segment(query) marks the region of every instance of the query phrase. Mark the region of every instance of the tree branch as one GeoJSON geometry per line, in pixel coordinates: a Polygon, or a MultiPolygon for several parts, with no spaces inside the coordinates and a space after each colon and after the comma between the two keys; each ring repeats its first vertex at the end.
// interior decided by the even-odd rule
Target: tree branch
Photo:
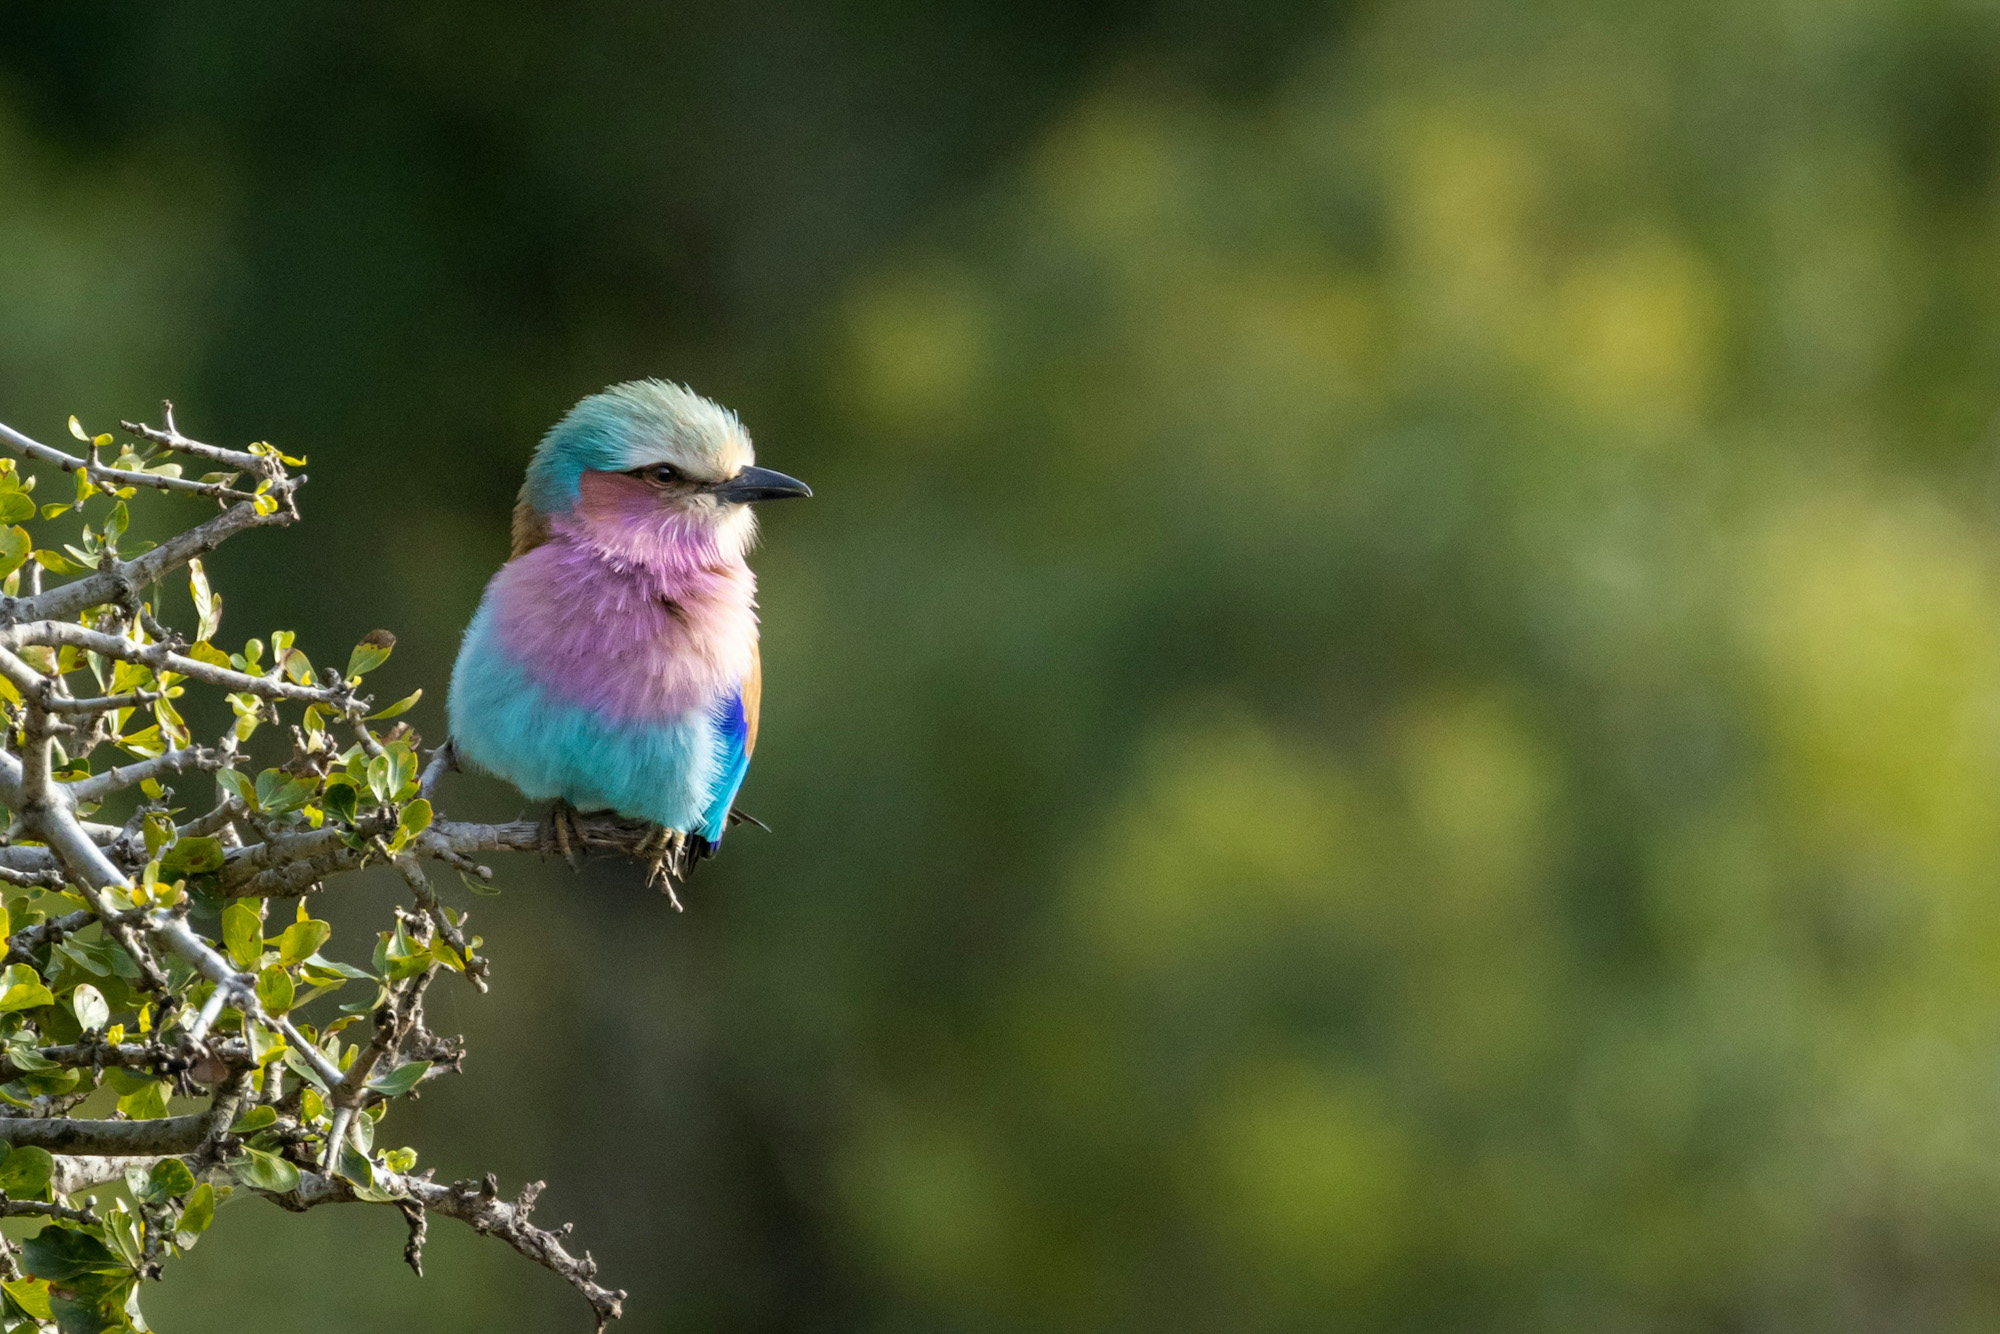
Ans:
{"type": "Polygon", "coordinates": [[[129,638],[107,634],[69,621],[39,620],[0,628],[0,645],[14,651],[29,645],[77,647],[107,657],[140,664],[236,692],[249,693],[264,698],[333,706],[345,714],[354,699],[343,684],[331,687],[301,686],[274,676],[254,676],[181,655],[163,643],[143,644],[129,638]]]}
{"type": "MultiPolygon", "coordinates": [[[[343,842],[337,830],[323,830],[280,837],[230,853],[219,880],[226,897],[290,897],[311,891],[328,877],[357,869],[379,856],[370,849],[354,849],[343,842]]],[[[542,824],[522,820],[495,824],[436,820],[412,845],[420,855],[460,866],[471,854],[496,851],[541,852],[546,849],[542,824]]],[[[651,827],[616,816],[584,816],[575,820],[579,840],[585,847],[637,856],[651,827]]]]}
{"type": "Polygon", "coordinates": [[[121,420],[120,426],[127,433],[173,451],[205,459],[266,478],[281,475],[275,460],[268,456],[218,447],[193,440],[180,433],[175,422],[172,403],[167,401],[163,403],[164,428],[156,428],[149,425],[121,420]]]}
{"type": "MultiPolygon", "coordinates": [[[[571,1225],[552,1230],[537,1227],[529,1220],[543,1182],[530,1182],[514,1201],[500,1198],[496,1178],[490,1174],[481,1182],[459,1181],[447,1186],[430,1181],[429,1175],[404,1175],[377,1169],[375,1186],[395,1197],[394,1204],[407,1201],[428,1212],[454,1218],[481,1233],[496,1236],[520,1253],[568,1281],[591,1305],[599,1331],[621,1315],[625,1291],[608,1289],[595,1282],[597,1266],[588,1253],[575,1257],[563,1245],[571,1225]]],[[[267,1195],[281,1206],[299,1212],[324,1204],[360,1202],[351,1183],[342,1178],[301,1170],[299,1187],[291,1192],[267,1195]]]]}
{"type": "Polygon", "coordinates": [[[14,1146],[36,1146],[55,1154],[127,1157],[137,1155],[175,1155],[193,1152],[232,1124],[244,1097],[240,1084],[230,1083],[217,1090],[208,1109],[198,1114],[140,1120],[81,1120],[58,1117],[0,1117],[0,1140],[14,1146]]]}
{"type": "Polygon", "coordinates": [[[64,787],[72,801],[78,803],[99,801],[115,792],[135,786],[148,779],[194,771],[212,771],[226,766],[232,757],[212,748],[196,746],[171,749],[158,756],[98,772],[87,778],[68,783],[64,787]]]}
{"type": "Polygon", "coordinates": [[[105,465],[42,444],[4,424],[0,424],[0,442],[29,459],[54,465],[66,472],[83,473],[107,491],[127,486],[144,486],[160,490],[194,494],[221,500],[250,501],[253,495],[223,485],[146,472],[136,472],[105,465]]]}

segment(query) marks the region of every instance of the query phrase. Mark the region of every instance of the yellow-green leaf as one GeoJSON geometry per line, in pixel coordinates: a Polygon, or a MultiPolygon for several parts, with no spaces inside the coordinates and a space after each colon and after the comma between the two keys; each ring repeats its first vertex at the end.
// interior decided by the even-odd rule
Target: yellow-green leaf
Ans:
{"type": "Polygon", "coordinates": [[[284,1014],[292,1008],[295,994],[295,983],[282,967],[274,965],[263,970],[259,975],[256,988],[258,997],[266,1012],[274,1016],[284,1014]]]}
{"type": "Polygon", "coordinates": [[[0,1012],[11,1012],[54,1004],[54,997],[35,970],[26,964],[14,964],[0,971],[0,1012]]]}
{"type": "Polygon", "coordinates": [[[419,701],[424,691],[420,689],[380,711],[368,716],[369,721],[394,718],[407,711],[419,701]]]}
{"type": "Polygon", "coordinates": [[[167,1101],[169,1086],[163,1081],[154,1080],[148,1082],[136,1092],[122,1096],[117,1101],[117,1109],[133,1120],[159,1119],[168,1115],[168,1105],[167,1101]]]}
{"type": "Polygon", "coordinates": [[[49,1283],[44,1279],[23,1279],[0,1281],[0,1289],[34,1319],[44,1322],[51,1322],[53,1318],[50,1302],[49,1283]]]}
{"type": "Polygon", "coordinates": [[[396,642],[395,636],[391,632],[378,629],[368,635],[352,650],[346,672],[349,678],[359,677],[379,666],[389,658],[396,642]]]}
{"type": "Polygon", "coordinates": [[[0,576],[13,573],[27,561],[32,551],[32,539],[25,529],[17,526],[10,526],[0,530],[0,576]]]}
{"type": "MultiPolygon", "coordinates": [[[[194,558],[188,565],[191,592],[198,619],[197,640],[204,643],[211,638],[219,626],[222,612],[222,599],[213,592],[201,561],[194,558]]],[[[227,656],[211,649],[221,658],[217,665],[228,666],[227,656]]]]}
{"type": "Polygon", "coordinates": [[[240,968],[247,968],[256,963],[262,954],[261,924],[256,910],[246,901],[238,900],[231,903],[222,911],[222,923],[225,946],[232,961],[240,968]]]}
{"type": "Polygon", "coordinates": [[[279,960],[288,965],[296,965],[313,956],[331,935],[331,926],[325,921],[307,919],[288,926],[278,939],[279,960]]]}

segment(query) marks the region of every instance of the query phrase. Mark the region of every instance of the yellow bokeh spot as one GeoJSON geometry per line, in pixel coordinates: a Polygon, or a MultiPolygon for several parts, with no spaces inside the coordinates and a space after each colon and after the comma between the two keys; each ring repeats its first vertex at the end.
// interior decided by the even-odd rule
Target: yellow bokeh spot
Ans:
{"type": "Polygon", "coordinates": [[[1558,284],[1554,338],[1549,341],[1549,366],[1557,381],[1578,404],[1618,429],[1612,433],[1620,438],[1693,423],[1711,393],[1722,296],[1715,278],[1691,250],[1658,236],[1647,236],[1575,265],[1558,284]]]}
{"type": "Polygon", "coordinates": [[[878,429],[905,436],[934,434],[963,424],[990,360],[986,297],[968,275],[948,265],[918,262],[885,273],[851,299],[846,323],[848,389],[867,421],[878,429]]]}
{"type": "Polygon", "coordinates": [[[1413,1196],[1418,1164],[1407,1135],[1366,1085],[1343,1085],[1312,1064],[1288,1061],[1257,1062],[1238,1072],[1207,1124],[1208,1159],[1214,1168],[1218,1198],[1204,1202],[1227,1245],[1247,1253],[1267,1280],[1289,1287],[1354,1289],[1381,1278],[1412,1239],[1413,1196]]]}

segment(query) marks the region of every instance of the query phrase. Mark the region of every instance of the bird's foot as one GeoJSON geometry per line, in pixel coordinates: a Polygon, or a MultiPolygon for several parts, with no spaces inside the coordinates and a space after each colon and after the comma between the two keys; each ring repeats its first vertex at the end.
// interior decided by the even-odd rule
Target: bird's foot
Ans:
{"type": "Polygon", "coordinates": [[[688,865],[689,841],[684,833],[655,825],[637,847],[636,854],[647,867],[647,884],[660,884],[662,892],[666,893],[676,911],[682,911],[683,907],[675,891],[675,881],[685,877],[688,865]]]}
{"type": "Polygon", "coordinates": [[[552,805],[541,829],[541,848],[544,853],[553,852],[575,869],[580,869],[583,853],[583,838],[576,808],[564,798],[557,798],[552,805]]]}

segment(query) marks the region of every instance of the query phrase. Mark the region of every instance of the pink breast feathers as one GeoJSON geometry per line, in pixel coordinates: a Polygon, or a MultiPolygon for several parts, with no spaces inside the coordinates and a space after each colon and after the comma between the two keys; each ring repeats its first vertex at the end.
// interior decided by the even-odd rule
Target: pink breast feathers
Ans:
{"type": "Polygon", "coordinates": [[[593,539],[581,520],[559,519],[552,524],[550,540],[506,564],[489,589],[495,632],[505,653],[550,693],[622,722],[665,722],[695,710],[711,710],[739,688],[749,670],[756,637],[753,576],[741,558],[675,541],[676,533],[656,530],[643,543],[621,542],[615,555],[593,539]]]}

